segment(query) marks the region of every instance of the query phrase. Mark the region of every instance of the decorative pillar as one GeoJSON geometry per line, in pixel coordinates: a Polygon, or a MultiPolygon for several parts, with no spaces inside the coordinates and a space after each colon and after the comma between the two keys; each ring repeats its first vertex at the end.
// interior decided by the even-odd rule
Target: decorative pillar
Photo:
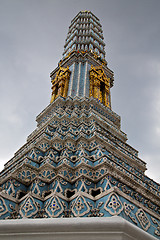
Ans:
{"type": "Polygon", "coordinates": [[[90,90],[89,95],[91,98],[93,96],[94,98],[94,78],[91,74],[90,79],[90,89],[89,92],[90,90]]]}
{"type": "Polygon", "coordinates": [[[67,97],[68,90],[69,82],[69,78],[67,78],[64,83],[63,97],[67,97]]]}
{"type": "Polygon", "coordinates": [[[52,102],[55,100],[56,94],[55,95],[56,91],[56,86],[52,86],[51,90],[52,89],[51,103],[52,102]]]}
{"type": "Polygon", "coordinates": [[[64,84],[64,79],[63,78],[59,81],[58,88],[58,96],[61,95],[59,96],[63,96],[64,84]]]}
{"type": "Polygon", "coordinates": [[[97,99],[99,101],[100,100],[101,102],[101,98],[100,85],[100,81],[98,79],[94,79],[94,83],[93,88],[94,88],[93,93],[93,97],[97,99]]]}
{"type": "Polygon", "coordinates": [[[110,102],[109,98],[110,94],[110,79],[106,77],[105,84],[105,106],[110,107],[110,102]]]}

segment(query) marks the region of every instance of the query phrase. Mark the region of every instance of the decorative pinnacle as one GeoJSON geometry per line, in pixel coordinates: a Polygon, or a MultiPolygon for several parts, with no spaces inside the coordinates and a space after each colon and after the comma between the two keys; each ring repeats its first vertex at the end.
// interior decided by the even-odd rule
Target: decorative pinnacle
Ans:
{"type": "Polygon", "coordinates": [[[71,24],[69,27],[68,34],[65,42],[63,55],[64,57],[74,50],[79,51],[90,51],[94,52],[103,59],[105,58],[105,52],[104,48],[105,44],[103,40],[103,34],[102,27],[99,20],[94,14],[89,11],[85,10],[86,11],[80,11],[76,16],[71,22],[71,24]]]}

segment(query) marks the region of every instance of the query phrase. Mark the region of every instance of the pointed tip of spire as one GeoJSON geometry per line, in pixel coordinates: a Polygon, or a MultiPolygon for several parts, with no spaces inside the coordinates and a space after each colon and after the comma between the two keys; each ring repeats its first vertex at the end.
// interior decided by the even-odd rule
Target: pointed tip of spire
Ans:
{"type": "Polygon", "coordinates": [[[84,10],[79,11],[83,13],[85,12],[86,13],[90,13],[92,11],[84,10]]]}

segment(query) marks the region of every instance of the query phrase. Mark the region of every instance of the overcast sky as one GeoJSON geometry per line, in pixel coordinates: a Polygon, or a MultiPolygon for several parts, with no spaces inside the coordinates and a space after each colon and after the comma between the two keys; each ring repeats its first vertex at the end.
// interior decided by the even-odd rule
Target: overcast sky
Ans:
{"type": "Polygon", "coordinates": [[[121,116],[122,129],[128,136],[128,143],[139,151],[139,157],[147,163],[147,169],[146,174],[151,178],[160,183],[160,90],[160,0],[68,0],[0,0],[0,170],[3,170],[3,166],[26,141],[27,136],[36,128],[35,117],[49,104],[51,92],[50,72],[56,68],[58,61],[62,58],[63,48],[69,25],[71,21],[80,10],[90,10],[99,18],[102,25],[106,46],[106,58],[109,67],[114,71],[115,77],[114,87],[112,89],[112,110],[121,116]]]}

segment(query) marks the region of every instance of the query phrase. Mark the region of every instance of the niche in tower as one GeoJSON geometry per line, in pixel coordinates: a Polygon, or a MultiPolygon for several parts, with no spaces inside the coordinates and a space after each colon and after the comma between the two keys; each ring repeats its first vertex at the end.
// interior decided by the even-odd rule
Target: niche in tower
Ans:
{"type": "Polygon", "coordinates": [[[101,81],[100,84],[100,92],[101,98],[101,102],[105,105],[106,100],[105,99],[106,96],[105,91],[105,83],[101,81]]]}

